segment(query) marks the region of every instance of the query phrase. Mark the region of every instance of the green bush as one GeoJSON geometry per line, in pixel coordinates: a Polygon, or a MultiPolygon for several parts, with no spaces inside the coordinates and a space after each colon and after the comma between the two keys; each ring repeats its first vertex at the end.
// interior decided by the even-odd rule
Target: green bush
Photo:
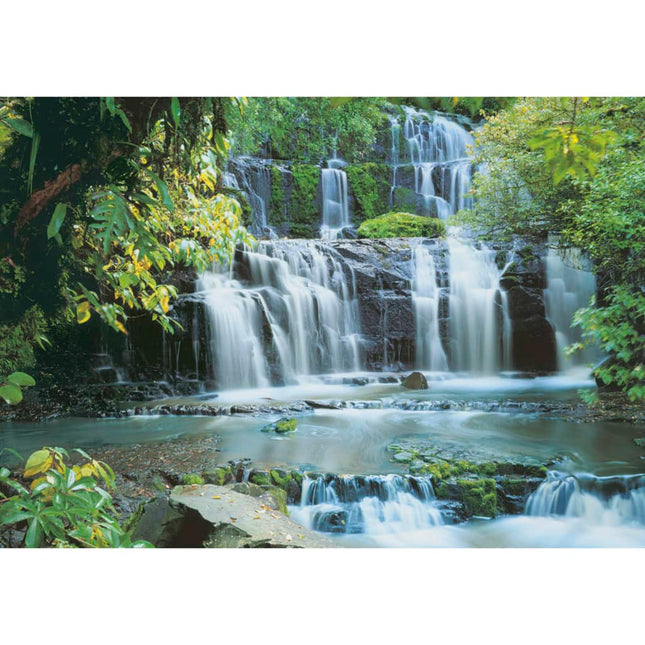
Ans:
{"type": "Polygon", "coordinates": [[[357,233],[360,238],[377,238],[414,237],[443,237],[445,233],[445,225],[442,220],[400,212],[391,212],[363,222],[358,229],[357,233]]]}

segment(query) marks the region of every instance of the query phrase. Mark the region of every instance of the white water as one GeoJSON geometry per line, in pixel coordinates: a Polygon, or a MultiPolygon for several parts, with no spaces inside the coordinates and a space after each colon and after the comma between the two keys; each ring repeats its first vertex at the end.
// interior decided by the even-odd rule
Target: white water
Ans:
{"type": "Polygon", "coordinates": [[[416,365],[418,369],[434,371],[448,371],[448,366],[447,358],[441,340],[439,322],[439,307],[442,290],[440,287],[433,257],[427,248],[420,244],[413,247],[414,277],[412,283],[412,295],[414,308],[416,331],[416,365]]]}
{"type": "Polygon", "coordinates": [[[389,474],[384,476],[368,476],[360,477],[343,475],[327,478],[320,476],[314,479],[304,476],[300,506],[291,508],[291,518],[310,529],[336,533],[376,535],[404,533],[439,525],[443,523],[429,477],[415,477],[389,474]]]}
{"type": "Polygon", "coordinates": [[[555,472],[550,472],[547,479],[531,496],[527,501],[526,514],[533,516],[563,516],[571,518],[582,518],[587,524],[606,526],[633,525],[645,525],[645,476],[601,477],[586,474],[566,475],[555,472]]]}
{"type": "Polygon", "coordinates": [[[510,367],[511,351],[511,327],[506,294],[500,287],[500,280],[508,264],[500,269],[495,262],[495,252],[482,244],[480,249],[462,242],[451,236],[448,241],[449,246],[450,286],[449,306],[450,316],[451,362],[453,369],[462,372],[493,374],[510,367]]]}
{"type": "Polygon", "coordinates": [[[264,387],[271,381],[271,366],[285,383],[293,382],[303,375],[343,371],[357,371],[360,367],[360,326],[353,273],[336,254],[322,251],[319,243],[285,242],[277,244],[263,241],[256,252],[244,252],[244,261],[249,275],[245,283],[221,273],[207,272],[200,278],[197,288],[204,296],[211,336],[210,355],[216,380],[220,389],[264,387]],[[272,367],[267,360],[268,355],[273,357],[272,367]]]}
{"type": "Polygon", "coordinates": [[[468,147],[473,144],[473,138],[467,130],[455,121],[436,113],[432,114],[410,107],[404,107],[405,117],[402,133],[406,144],[406,159],[402,158],[399,142],[401,127],[397,117],[391,117],[391,135],[392,139],[391,158],[393,173],[391,195],[397,186],[397,168],[403,164],[410,163],[414,166],[415,178],[414,192],[422,196],[425,213],[444,219],[462,209],[470,207],[472,200],[467,195],[471,187],[472,164],[468,157],[468,147]]]}
{"type": "Polygon", "coordinates": [[[555,329],[557,348],[558,369],[562,370],[572,366],[588,364],[600,358],[599,352],[593,348],[586,348],[567,358],[564,351],[566,347],[581,340],[580,328],[573,327],[571,323],[576,310],[589,305],[591,297],[595,295],[596,289],[595,275],[589,269],[578,249],[572,248],[564,250],[558,249],[551,239],[546,256],[546,275],[547,287],[544,291],[544,298],[547,317],[555,329]]]}
{"type": "Polygon", "coordinates": [[[342,168],[343,162],[338,159],[331,159],[328,163],[328,168],[321,169],[322,199],[322,222],[320,232],[321,238],[325,240],[332,240],[342,237],[343,230],[351,226],[348,201],[347,175],[342,168]]]}

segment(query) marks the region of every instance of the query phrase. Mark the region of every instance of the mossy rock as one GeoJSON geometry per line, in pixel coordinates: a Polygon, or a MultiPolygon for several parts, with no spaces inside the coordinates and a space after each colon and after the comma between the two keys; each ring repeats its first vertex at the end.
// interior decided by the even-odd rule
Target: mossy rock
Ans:
{"type": "Polygon", "coordinates": [[[354,218],[356,223],[376,217],[380,213],[384,212],[388,207],[391,182],[392,178],[392,170],[388,165],[371,163],[349,165],[345,167],[350,193],[354,199],[354,218]]]}
{"type": "Polygon", "coordinates": [[[398,211],[413,213],[417,213],[421,210],[419,207],[417,194],[411,189],[399,186],[394,189],[393,194],[393,202],[392,207],[398,211]]]}
{"type": "Polygon", "coordinates": [[[218,467],[212,471],[207,471],[203,473],[204,478],[207,484],[223,485],[227,483],[232,477],[232,470],[230,466],[224,467],[218,467]]]}
{"type": "Polygon", "coordinates": [[[205,482],[204,478],[199,474],[193,473],[191,474],[187,474],[182,477],[182,484],[187,485],[203,485],[205,482]]]}
{"type": "Polygon", "coordinates": [[[357,232],[359,238],[381,239],[386,238],[409,237],[417,237],[436,238],[445,236],[445,225],[443,221],[435,218],[425,217],[403,212],[390,212],[373,219],[367,220],[360,225],[357,232]]]}
{"type": "Polygon", "coordinates": [[[270,480],[269,475],[266,471],[253,471],[248,478],[250,482],[260,486],[267,486],[272,484],[270,480]]]}
{"type": "Polygon", "coordinates": [[[279,226],[285,223],[286,219],[286,194],[284,182],[284,175],[277,166],[270,165],[271,185],[271,191],[269,209],[269,224],[272,226],[279,226]]]}
{"type": "Polygon", "coordinates": [[[464,505],[469,515],[484,516],[494,518],[497,514],[497,500],[496,483],[494,479],[490,478],[479,478],[477,479],[458,479],[456,483],[459,488],[460,494],[460,500],[464,505]]]}
{"type": "Polygon", "coordinates": [[[292,478],[291,473],[280,469],[272,469],[269,474],[272,482],[278,487],[285,490],[292,478]]]}
{"type": "Polygon", "coordinates": [[[320,216],[318,205],[318,189],[321,171],[318,166],[307,164],[297,164],[292,167],[293,183],[291,198],[291,224],[290,231],[292,236],[298,236],[295,230],[312,230],[312,235],[301,235],[305,237],[313,236],[313,229],[319,224],[320,216]]]}
{"type": "Polygon", "coordinates": [[[291,417],[285,417],[277,421],[277,422],[265,425],[261,430],[261,431],[266,433],[271,432],[275,432],[279,434],[285,434],[295,432],[297,428],[297,422],[295,418],[291,417]]]}

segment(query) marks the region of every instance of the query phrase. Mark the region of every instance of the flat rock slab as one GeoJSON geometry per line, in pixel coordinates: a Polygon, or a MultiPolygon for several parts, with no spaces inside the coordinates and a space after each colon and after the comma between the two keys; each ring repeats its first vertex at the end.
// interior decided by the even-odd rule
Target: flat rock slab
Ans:
{"type": "Polygon", "coordinates": [[[297,524],[281,513],[264,505],[260,499],[236,492],[225,486],[208,485],[176,486],[171,492],[170,505],[182,513],[187,509],[197,513],[207,522],[213,526],[213,533],[206,546],[216,548],[263,547],[324,548],[336,546],[334,542],[297,524]]]}

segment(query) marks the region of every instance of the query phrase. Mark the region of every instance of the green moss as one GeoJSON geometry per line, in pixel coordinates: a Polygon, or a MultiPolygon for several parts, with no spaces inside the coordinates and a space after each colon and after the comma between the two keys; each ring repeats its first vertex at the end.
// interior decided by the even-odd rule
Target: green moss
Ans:
{"type": "Polygon", "coordinates": [[[182,483],[185,485],[202,485],[205,483],[203,477],[199,474],[194,473],[192,474],[187,474],[182,477],[182,483]]]}
{"type": "Polygon", "coordinates": [[[29,308],[17,323],[5,324],[0,324],[0,377],[5,376],[15,371],[26,371],[31,369],[37,364],[33,348],[48,327],[41,309],[37,305],[29,308]]]}
{"type": "Polygon", "coordinates": [[[462,479],[458,479],[457,484],[459,488],[461,500],[470,515],[493,517],[497,516],[497,502],[496,483],[494,479],[489,478],[476,480],[462,479]]]}
{"type": "Polygon", "coordinates": [[[292,478],[300,485],[304,479],[303,474],[297,471],[292,471],[291,474],[292,478]]]}
{"type": "Polygon", "coordinates": [[[270,166],[271,182],[271,192],[269,208],[269,224],[273,226],[278,226],[285,223],[286,217],[286,198],[283,173],[274,165],[270,166]]]}
{"type": "Polygon", "coordinates": [[[278,422],[268,424],[261,428],[261,432],[275,432],[281,434],[289,433],[296,431],[297,427],[297,422],[295,418],[291,417],[285,417],[276,421],[278,422]]]}
{"type": "Polygon", "coordinates": [[[271,484],[268,472],[260,472],[256,471],[251,474],[249,478],[249,481],[257,485],[264,486],[270,486],[271,484]]]}
{"type": "Polygon", "coordinates": [[[232,471],[230,466],[226,467],[219,467],[212,471],[208,471],[203,473],[206,483],[218,485],[223,485],[228,482],[232,475],[232,471]]]}
{"type": "Polygon", "coordinates": [[[320,216],[317,197],[320,178],[320,167],[307,164],[297,164],[292,167],[293,183],[291,198],[291,220],[290,233],[292,237],[313,238],[318,227],[320,216]]]}
{"type": "Polygon", "coordinates": [[[417,213],[417,202],[416,193],[410,189],[402,187],[396,187],[393,192],[393,207],[398,211],[408,212],[413,213],[417,213]]]}
{"type": "Polygon", "coordinates": [[[445,223],[440,219],[419,216],[408,213],[385,213],[379,217],[363,222],[358,229],[358,237],[365,238],[422,237],[441,237],[445,235],[445,223]]]}
{"type": "Polygon", "coordinates": [[[526,491],[526,479],[502,478],[499,482],[505,493],[509,495],[516,496],[523,496],[526,491]]]}
{"type": "Polygon", "coordinates": [[[387,210],[388,206],[392,174],[391,168],[384,164],[370,163],[365,163],[354,165],[349,165],[345,167],[350,191],[354,198],[354,218],[356,223],[373,218],[387,210]]]}
{"type": "Polygon", "coordinates": [[[271,479],[276,486],[285,490],[292,478],[291,473],[275,469],[272,469],[269,474],[271,479]]]}
{"type": "Polygon", "coordinates": [[[287,498],[286,491],[281,488],[276,486],[269,485],[267,486],[263,486],[264,489],[271,494],[277,503],[279,511],[285,515],[289,515],[287,507],[287,498]]]}

